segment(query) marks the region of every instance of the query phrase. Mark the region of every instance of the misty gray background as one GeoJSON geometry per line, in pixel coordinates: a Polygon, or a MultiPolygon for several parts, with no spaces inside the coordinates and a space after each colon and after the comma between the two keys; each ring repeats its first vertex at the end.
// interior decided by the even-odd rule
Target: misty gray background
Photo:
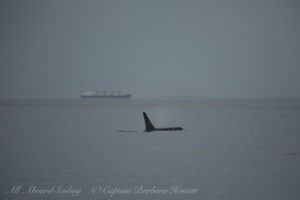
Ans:
{"type": "Polygon", "coordinates": [[[58,0],[54,1],[28,0],[24,1],[0,0],[0,7],[0,82],[0,98],[29,97],[78,97],[84,89],[129,92],[136,97],[181,96],[192,96],[222,98],[271,98],[300,97],[300,38],[300,1],[219,1],[163,0],[90,1],[58,0]]]}

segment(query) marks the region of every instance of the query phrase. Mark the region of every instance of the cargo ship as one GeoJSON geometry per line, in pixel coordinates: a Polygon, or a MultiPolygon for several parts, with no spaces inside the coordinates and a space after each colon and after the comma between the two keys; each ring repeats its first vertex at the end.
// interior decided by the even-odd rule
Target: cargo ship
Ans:
{"type": "Polygon", "coordinates": [[[80,97],[80,98],[87,99],[128,99],[132,97],[132,95],[130,94],[121,94],[121,92],[117,93],[119,94],[114,94],[114,92],[111,92],[111,94],[106,94],[105,90],[101,95],[98,91],[94,93],[95,92],[89,91],[85,91],[80,97]]]}

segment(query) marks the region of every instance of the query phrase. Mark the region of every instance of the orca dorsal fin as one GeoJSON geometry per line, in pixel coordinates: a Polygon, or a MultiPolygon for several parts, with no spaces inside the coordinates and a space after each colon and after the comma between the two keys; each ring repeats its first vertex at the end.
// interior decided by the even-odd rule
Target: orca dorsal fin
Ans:
{"type": "Polygon", "coordinates": [[[147,132],[152,131],[156,129],[150,120],[145,112],[143,112],[143,114],[145,122],[145,127],[146,127],[145,131],[147,132]]]}

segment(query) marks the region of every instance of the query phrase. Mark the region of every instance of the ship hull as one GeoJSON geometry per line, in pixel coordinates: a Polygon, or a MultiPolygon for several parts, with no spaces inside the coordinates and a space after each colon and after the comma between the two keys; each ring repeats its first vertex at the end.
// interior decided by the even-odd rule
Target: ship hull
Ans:
{"type": "Polygon", "coordinates": [[[81,95],[80,98],[87,99],[127,99],[131,98],[132,95],[128,94],[126,95],[81,95]]]}

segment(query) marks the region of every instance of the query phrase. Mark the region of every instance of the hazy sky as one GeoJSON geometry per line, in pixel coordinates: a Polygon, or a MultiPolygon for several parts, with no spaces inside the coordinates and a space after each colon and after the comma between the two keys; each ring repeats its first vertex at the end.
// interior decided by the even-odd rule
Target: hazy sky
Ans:
{"type": "Polygon", "coordinates": [[[0,0],[0,97],[78,97],[84,89],[131,92],[135,97],[152,97],[174,95],[226,98],[247,97],[300,97],[300,1],[294,0],[271,1],[257,0],[218,1],[184,0],[69,0],[0,0]]]}

